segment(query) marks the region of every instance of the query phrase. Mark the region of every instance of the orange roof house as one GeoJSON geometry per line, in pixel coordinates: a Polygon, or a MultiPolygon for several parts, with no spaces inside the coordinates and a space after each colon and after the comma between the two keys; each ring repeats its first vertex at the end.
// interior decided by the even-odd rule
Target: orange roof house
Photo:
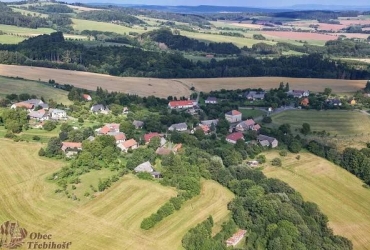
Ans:
{"type": "Polygon", "coordinates": [[[135,139],[132,139],[128,140],[119,144],[118,144],[117,148],[118,146],[122,151],[127,152],[129,148],[130,149],[134,149],[138,148],[138,144],[135,139]]]}
{"type": "Polygon", "coordinates": [[[170,107],[168,108],[174,109],[178,108],[179,109],[190,108],[194,106],[194,105],[193,101],[189,100],[183,100],[181,101],[170,101],[168,105],[170,107]]]}
{"type": "Polygon", "coordinates": [[[87,101],[91,101],[92,100],[91,96],[87,94],[83,94],[83,98],[87,101]]]}
{"type": "Polygon", "coordinates": [[[144,139],[146,143],[149,143],[152,138],[155,137],[160,137],[160,134],[156,132],[152,132],[154,133],[149,133],[144,135],[144,139]]]}
{"type": "Polygon", "coordinates": [[[305,107],[309,105],[309,99],[307,98],[303,98],[300,103],[302,106],[306,106],[305,107]]]}

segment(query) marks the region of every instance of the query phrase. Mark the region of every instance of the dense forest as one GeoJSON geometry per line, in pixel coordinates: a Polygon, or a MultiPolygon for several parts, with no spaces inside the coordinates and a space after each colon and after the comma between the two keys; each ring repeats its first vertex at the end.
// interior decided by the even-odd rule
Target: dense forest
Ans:
{"type": "MultiPolygon", "coordinates": [[[[19,27],[26,27],[35,29],[43,27],[52,28],[56,30],[65,32],[69,32],[74,29],[71,27],[72,22],[70,17],[65,15],[56,13],[57,12],[52,11],[54,9],[58,9],[55,7],[51,7],[51,10],[51,14],[47,18],[36,16],[28,15],[24,15],[18,12],[15,12],[4,3],[0,2],[0,13],[1,11],[0,20],[0,24],[13,25],[19,27]]],[[[54,5],[57,6],[65,6],[63,5],[54,5]]],[[[49,8],[45,8],[45,11],[49,8]]]]}
{"type": "Polygon", "coordinates": [[[232,43],[217,43],[213,42],[207,43],[203,42],[183,36],[179,34],[173,34],[171,30],[166,28],[164,28],[154,31],[148,32],[142,35],[143,38],[148,36],[153,40],[157,42],[164,43],[171,49],[175,50],[186,51],[199,51],[208,53],[225,54],[240,54],[241,50],[236,46],[232,43]]]}
{"type": "Polygon", "coordinates": [[[77,14],[77,18],[82,19],[98,21],[103,22],[120,22],[133,25],[136,24],[142,24],[146,23],[144,22],[140,19],[134,16],[128,14],[118,9],[119,10],[102,10],[90,11],[82,12],[77,14]]]}
{"type": "Polygon", "coordinates": [[[30,5],[28,6],[28,10],[33,11],[44,13],[73,13],[73,9],[67,6],[68,5],[58,4],[49,4],[47,5],[30,5]]]}
{"type": "Polygon", "coordinates": [[[220,77],[276,76],[313,78],[366,79],[370,77],[370,72],[366,70],[358,70],[350,67],[343,63],[324,58],[320,55],[293,56],[270,59],[259,59],[244,56],[234,59],[228,59],[217,61],[213,59],[209,62],[203,62],[199,61],[195,63],[187,59],[180,53],[147,51],[137,48],[121,46],[90,47],[64,40],[62,32],[57,32],[50,35],[44,35],[28,39],[16,45],[0,45],[0,59],[6,54],[6,60],[0,62],[45,67],[78,70],[82,70],[119,76],[128,76],[170,78],[197,78],[220,77]],[[10,58],[17,58],[11,63],[10,58]],[[13,55],[17,52],[19,57],[13,55]]]}
{"type": "Polygon", "coordinates": [[[1,2],[0,3],[0,24],[13,25],[19,27],[24,27],[35,28],[35,29],[39,27],[48,27],[49,25],[46,18],[37,17],[22,15],[21,13],[13,12],[11,8],[10,8],[5,4],[1,2]]]}

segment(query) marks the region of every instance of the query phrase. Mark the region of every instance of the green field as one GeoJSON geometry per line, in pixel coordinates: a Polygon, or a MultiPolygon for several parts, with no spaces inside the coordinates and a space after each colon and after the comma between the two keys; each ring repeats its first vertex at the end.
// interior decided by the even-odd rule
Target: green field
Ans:
{"type": "Polygon", "coordinates": [[[53,32],[55,32],[55,30],[48,28],[42,28],[34,29],[22,27],[20,27],[9,25],[0,24],[0,30],[8,34],[16,34],[29,36],[33,36],[43,34],[49,34],[53,32]]]}
{"type": "MultiPolygon", "coordinates": [[[[324,159],[320,158],[308,153],[301,153],[301,160],[296,160],[294,155],[289,153],[287,157],[282,157],[283,167],[266,167],[263,171],[268,177],[281,179],[302,194],[303,198],[307,201],[315,202],[329,219],[329,226],[333,229],[334,233],[346,237],[351,240],[355,250],[370,249],[370,190],[363,187],[363,183],[357,178],[345,170],[335,165],[324,159]]],[[[268,161],[279,155],[275,150],[266,154],[268,161]]]]}
{"type": "Polygon", "coordinates": [[[62,103],[67,105],[71,103],[68,99],[68,92],[58,89],[52,87],[38,82],[34,81],[19,79],[0,77],[0,98],[12,93],[17,94],[27,93],[31,95],[35,95],[39,98],[44,97],[46,103],[50,99],[52,99],[58,103],[62,103]]]}
{"type": "Polygon", "coordinates": [[[53,241],[60,242],[67,241],[72,243],[71,249],[84,249],[88,250],[101,249],[181,249],[181,239],[188,230],[212,215],[216,224],[216,231],[220,229],[220,223],[226,220],[230,214],[226,206],[234,196],[231,192],[213,181],[203,181],[201,195],[186,202],[181,209],[162,221],[154,228],[148,231],[140,230],[141,220],[154,212],[171,197],[175,196],[177,192],[172,188],[162,186],[156,182],[141,180],[132,175],[125,176],[107,190],[91,200],[73,201],[60,194],[55,194],[56,185],[45,180],[51,173],[55,172],[63,166],[64,162],[41,158],[37,154],[41,145],[37,143],[17,143],[0,138],[0,168],[2,179],[0,183],[0,222],[9,220],[16,221],[29,232],[38,232],[52,235],[53,241]]]}
{"type": "Polygon", "coordinates": [[[343,111],[329,110],[325,111],[307,110],[289,110],[272,116],[273,124],[280,125],[286,123],[290,124],[293,130],[301,128],[303,123],[309,123],[312,131],[324,131],[329,132],[331,136],[346,136],[353,135],[368,134],[370,126],[370,116],[364,114],[357,111],[343,111]]]}
{"type": "Polygon", "coordinates": [[[0,35],[0,44],[19,44],[17,43],[21,42],[26,39],[26,37],[22,37],[13,35],[0,35]]]}
{"type": "Polygon", "coordinates": [[[74,29],[79,31],[88,30],[93,30],[109,32],[113,32],[121,34],[128,34],[129,32],[133,32],[142,33],[146,32],[143,27],[136,26],[135,28],[125,27],[125,26],[109,23],[101,22],[86,20],[76,19],[72,19],[73,23],[73,27],[74,29]]]}
{"type": "Polygon", "coordinates": [[[254,117],[253,118],[264,116],[263,115],[267,113],[265,112],[264,112],[258,109],[240,109],[238,110],[242,113],[243,119],[250,117],[254,117]]]}
{"type": "MultiPolygon", "coordinates": [[[[258,40],[254,40],[256,39],[238,37],[226,36],[217,34],[213,34],[197,33],[193,32],[181,31],[181,35],[200,40],[211,42],[231,42],[235,44],[235,45],[239,47],[248,46],[249,48],[253,45],[262,41],[258,40]]],[[[268,41],[263,41],[264,43],[269,44],[276,44],[276,42],[268,41]]]]}

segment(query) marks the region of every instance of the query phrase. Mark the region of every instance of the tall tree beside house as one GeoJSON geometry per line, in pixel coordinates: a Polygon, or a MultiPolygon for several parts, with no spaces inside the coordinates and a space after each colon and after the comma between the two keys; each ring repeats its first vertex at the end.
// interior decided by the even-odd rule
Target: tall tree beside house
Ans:
{"type": "Polygon", "coordinates": [[[57,137],[51,137],[49,141],[45,150],[45,156],[50,157],[56,156],[57,155],[61,155],[62,153],[61,148],[62,144],[61,140],[57,137]]]}
{"type": "Polygon", "coordinates": [[[20,133],[24,127],[28,125],[28,119],[27,112],[26,110],[17,108],[18,109],[7,109],[3,111],[2,118],[6,129],[14,133],[20,133]]]}

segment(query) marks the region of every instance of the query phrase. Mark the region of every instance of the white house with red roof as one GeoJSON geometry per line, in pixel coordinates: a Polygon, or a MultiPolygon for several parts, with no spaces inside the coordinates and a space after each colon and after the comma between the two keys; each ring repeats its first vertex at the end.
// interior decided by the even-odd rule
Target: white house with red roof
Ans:
{"type": "Polygon", "coordinates": [[[242,121],[242,113],[236,110],[231,110],[233,111],[230,111],[225,114],[225,118],[228,122],[233,123],[242,121]]]}
{"type": "Polygon", "coordinates": [[[92,100],[91,96],[87,94],[83,94],[82,96],[85,101],[91,101],[92,100]]]}
{"type": "Polygon", "coordinates": [[[226,137],[226,141],[233,144],[236,144],[237,141],[241,139],[242,140],[244,140],[244,136],[243,133],[239,132],[235,132],[235,133],[230,134],[227,136],[226,137]]]}
{"type": "Polygon", "coordinates": [[[233,236],[226,240],[226,243],[227,247],[233,246],[234,247],[242,240],[246,233],[246,230],[239,230],[234,234],[233,235],[233,236]]]}
{"type": "Polygon", "coordinates": [[[116,123],[112,123],[110,124],[106,124],[101,128],[95,131],[99,134],[102,134],[107,135],[109,133],[116,133],[120,132],[120,124],[116,123]]]}
{"type": "Polygon", "coordinates": [[[170,101],[168,105],[169,108],[172,109],[184,109],[191,108],[195,106],[194,101],[190,100],[182,100],[178,101],[170,101]]]}
{"type": "Polygon", "coordinates": [[[135,150],[134,149],[138,148],[138,144],[134,139],[130,139],[130,140],[125,141],[117,145],[117,147],[121,149],[121,151],[126,152],[126,154],[129,149],[135,150]]]}

